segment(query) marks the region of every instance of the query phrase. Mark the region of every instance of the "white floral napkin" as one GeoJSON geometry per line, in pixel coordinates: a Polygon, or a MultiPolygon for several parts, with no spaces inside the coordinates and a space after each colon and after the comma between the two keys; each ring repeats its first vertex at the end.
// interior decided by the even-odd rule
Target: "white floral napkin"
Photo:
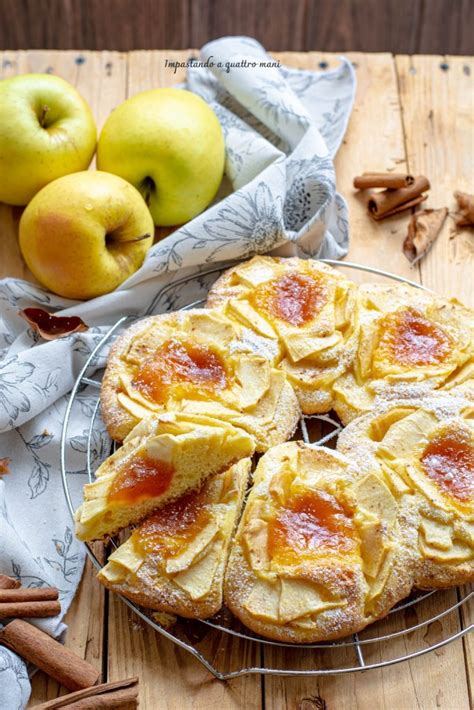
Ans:
{"type": "MultiPolygon", "coordinates": [[[[74,539],[73,527],[63,492],[60,472],[59,447],[67,396],[81,367],[106,330],[123,314],[138,315],[169,310],[203,296],[217,274],[205,275],[213,265],[276,250],[280,253],[339,258],[348,251],[347,205],[336,192],[333,159],[342,139],[353,102],[355,82],[352,66],[346,59],[333,71],[315,72],[278,67],[255,40],[243,37],[228,37],[207,44],[188,68],[187,87],[208,100],[222,124],[226,142],[226,186],[214,205],[151,249],[141,269],[114,292],[86,303],[65,300],[18,278],[0,281],[0,433],[0,458],[10,458],[11,473],[0,479],[0,572],[17,577],[26,586],[54,585],[60,589],[63,613],[67,610],[80,579],[84,560],[84,547],[74,539]],[[35,305],[66,315],[80,315],[91,327],[88,331],[48,343],[39,339],[18,315],[19,309],[35,305]],[[178,286],[162,294],[163,287],[188,275],[193,276],[192,284],[178,286]]],[[[84,455],[88,427],[97,393],[89,387],[80,392],[71,423],[67,461],[73,496],[78,500],[85,480],[84,455]]],[[[0,646],[0,709],[13,710],[25,707],[31,690],[24,661],[0,646]]],[[[110,443],[99,422],[93,433],[93,456],[97,461],[105,457],[110,443]]],[[[59,618],[36,622],[51,634],[60,635],[65,628],[59,618]]],[[[95,362],[89,375],[105,364],[103,354],[95,362]]]]}

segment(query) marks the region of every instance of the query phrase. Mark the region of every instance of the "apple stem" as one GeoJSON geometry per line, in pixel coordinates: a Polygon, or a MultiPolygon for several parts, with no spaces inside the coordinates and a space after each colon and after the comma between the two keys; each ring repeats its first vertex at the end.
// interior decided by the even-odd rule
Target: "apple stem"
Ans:
{"type": "Polygon", "coordinates": [[[142,235],[132,239],[123,240],[121,239],[114,239],[113,233],[106,235],[106,242],[111,243],[115,243],[119,242],[123,244],[127,244],[136,242],[141,241],[150,237],[151,235],[150,233],[146,233],[142,235]]]}
{"type": "Polygon", "coordinates": [[[142,186],[143,192],[142,192],[146,205],[149,206],[152,194],[155,188],[155,181],[150,177],[148,176],[143,179],[142,186]]]}
{"type": "Polygon", "coordinates": [[[128,240],[129,244],[131,242],[136,242],[141,241],[150,237],[152,235],[149,233],[145,233],[145,234],[130,240],[128,240]]]}
{"type": "Polygon", "coordinates": [[[47,113],[50,111],[50,107],[46,105],[45,104],[42,108],[42,112],[40,118],[39,117],[39,122],[42,127],[45,127],[47,113]]]}

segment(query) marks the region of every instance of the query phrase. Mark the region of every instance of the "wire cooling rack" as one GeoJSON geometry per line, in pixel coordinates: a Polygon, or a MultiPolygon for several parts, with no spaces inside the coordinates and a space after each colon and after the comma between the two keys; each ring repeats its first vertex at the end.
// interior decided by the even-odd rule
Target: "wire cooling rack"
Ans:
{"type": "MultiPolygon", "coordinates": [[[[381,668],[417,657],[440,648],[473,630],[474,625],[463,624],[463,607],[472,599],[474,592],[467,587],[441,591],[416,592],[392,609],[386,618],[347,638],[334,642],[295,645],[265,639],[248,630],[224,607],[214,618],[203,620],[179,619],[171,629],[166,629],[154,620],[151,612],[122,597],[123,602],[145,623],[195,657],[218,679],[227,680],[247,674],[261,674],[315,676],[343,674],[381,668]]],[[[114,324],[90,354],[73,387],[66,410],[61,439],[61,469],[65,495],[72,517],[80,502],[77,498],[77,486],[71,484],[77,473],[77,466],[72,469],[67,462],[71,451],[71,419],[78,404],[78,394],[85,390],[94,398],[83,454],[88,480],[92,481],[101,459],[94,459],[93,433],[104,428],[100,416],[99,388],[102,371],[96,372],[98,357],[105,352],[123,327],[134,321],[136,317],[124,316],[114,324]]],[[[202,272],[197,276],[178,279],[163,288],[153,301],[147,313],[162,312],[171,295],[174,308],[187,309],[204,305],[202,299],[186,303],[186,294],[193,291],[193,283],[200,279],[200,290],[208,277],[217,278],[223,267],[202,272]]],[[[341,428],[337,420],[328,415],[302,416],[296,436],[307,443],[333,445],[341,428]]],[[[365,274],[370,274],[371,281],[398,281],[422,288],[420,284],[381,270],[348,262],[321,260],[331,265],[353,271],[354,281],[368,280],[365,274]]],[[[98,570],[102,565],[92,548],[86,544],[87,553],[98,570]]],[[[111,440],[108,454],[115,449],[111,440]]]]}

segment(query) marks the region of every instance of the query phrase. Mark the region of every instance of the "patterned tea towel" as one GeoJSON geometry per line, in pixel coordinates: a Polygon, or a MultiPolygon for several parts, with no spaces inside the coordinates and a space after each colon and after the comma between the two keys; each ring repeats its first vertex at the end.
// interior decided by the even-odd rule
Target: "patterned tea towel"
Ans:
{"type": "MultiPolygon", "coordinates": [[[[10,473],[0,477],[0,572],[15,576],[26,586],[52,585],[59,588],[63,613],[67,610],[81,577],[85,548],[74,539],[72,522],[63,493],[60,470],[60,438],[67,396],[80,369],[107,329],[122,315],[163,312],[202,297],[217,274],[205,274],[212,266],[278,249],[278,254],[340,258],[348,251],[348,212],[343,198],[336,193],[333,159],[344,134],[353,102],[355,80],[351,63],[343,58],[335,70],[316,72],[279,67],[256,41],[243,37],[226,37],[204,46],[200,58],[189,61],[186,87],[200,95],[212,106],[222,125],[226,142],[226,187],[209,209],[150,249],[142,268],[113,293],[84,303],[63,299],[27,282],[11,278],[0,281],[0,458],[10,458],[10,473]],[[20,309],[36,305],[58,313],[80,315],[91,329],[50,342],[41,341],[18,315],[20,309]],[[193,276],[192,284],[178,285],[160,296],[163,287],[185,276],[193,276]]],[[[84,455],[88,427],[97,392],[89,387],[79,393],[69,432],[67,469],[76,506],[85,480],[84,455]]],[[[0,646],[0,709],[13,710],[25,707],[31,690],[24,661],[0,646]]],[[[99,422],[93,433],[93,458],[102,460],[110,444],[99,422]]],[[[66,629],[59,618],[33,622],[56,637],[66,629]]],[[[88,374],[105,365],[102,352],[88,374]]]]}

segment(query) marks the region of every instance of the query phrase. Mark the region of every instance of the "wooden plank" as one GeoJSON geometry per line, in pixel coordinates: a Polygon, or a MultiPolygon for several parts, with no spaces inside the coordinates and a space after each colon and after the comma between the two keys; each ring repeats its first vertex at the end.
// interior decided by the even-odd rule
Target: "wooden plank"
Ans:
{"type": "MultiPolygon", "coordinates": [[[[190,45],[199,47],[210,40],[229,35],[247,35],[255,38],[268,48],[279,50],[289,49],[298,50],[304,49],[304,43],[307,14],[307,4],[306,0],[242,0],[238,2],[215,2],[215,0],[191,0],[190,5],[190,45]]],[[[317,32],[317,25],[313,29],[317,32]]]]}
{"type": "MultiPolygon", "coordinates": [[[[392,258],[396,235],[390,234],[389,222],[399,222],[396,217],[382,223],[374,223],[351,186],[354,175],[369,169],[389,170],[395,167],[404,170],[404,149],[400,118],[396,116],[397,98],[396,81],[392,58],[388,55],[379,55],[371,57],[372,62],[362,55],[351,55],[352,62],[356,63],[358,85],[356,102],[346,136],[337,157],[337,187],[348,201],[351,223],[351,245],[348,259],[378,267],[381,252],[392,258]],[[383,133],[372,135],[372,117],[381,125],[387,126],[383,133]],[[377,101],[376,92],[382,86],[389,96],[385,100],[377,101]],[[376,141],[369,155],[364,147],[368,142],[376,141]],[[372,156],[382,159],[383,163],[367,162],[372,156]]],[[[367,690],[366,679],[370,680],[371,701],[375,707],[383,707],[383,689],[380,673],[371,673],[370,676],[347,676],[319,678],[284,678],[273,676],[265,677],[265,702],[270,707],[284,707],[323,708],[332,706],[346,710],[355,706],[358,699],[363,697],[367,690]]],[[[351,665],[356,663],[355,653],[349,648],[328,658],[326,652],[311,651],[301,655],[300,663],[293,662],[295,669],[307,669],[309,653],[315,667],[328,668],[331,664],[351,665]]],[[[338,63],[337,56],[317,53],[301,54],[284,53],[277,55],[283,63],[305,68],[334,68],[338,63]]],[[[267,648],[264,655],[266,663],[274,667],[280,667],[293,661],[295,652],[267,648]]],[[[405,264],[397,257],[398,266],[402,269],[405,264]]]]}
{"type": "MultiPolygon", "coordinates": [[[[454,190],[473,192],[473,178],[474,145],[472,123],[472,77],[474,73],[474,57],[434,57],[418,56],[414,57],[398,56],[396,60],[403,113],[409,169],[417,174],[424,174],[432,181],[427,207],[449,207],[451,211],[455,210],[454,190]]],[[[444,295],[454,296],[472,306],[474,302],[472,289],[474,266],[474,243],[471,229],[455,230],[452,218],[448,218],[441,233],[430,252],[421,262],[422,283],[444,295]]]]}
{"type": "MultiPolygon", "coordinates": [[[[374,221],[368,214],[366,206],[366,193],[353,189],[353,180],[355,176],[371,169],[390,172],[403,171],[407,169],[396,74],[393,59],[389,54],[367,55],[349,52],[349,57],[355,65],[357,80],[357,94],[349,126],[335,161],[337,187],[348,202],[350,218],[351,242],[347,260],[384,269],[415,281],[420,280],[416,270],[411,269],[402,251],[402,245],[410,212],[404,212],[379,222],[374,221]]],[[[327,61],[331,67],[337,59],[331,55],[327,61]]]]}
{"type": "MultiPolygon", "coordinates": [[[[395,66],[391,55],[364,55],[349,53],[357,69],[358,88],[356,102],[345,139],[336,159],[337,185],[348,202],[351,222],[351,244],[348,259],[382,268],[419,281],[419,271],[412,270],[402,253],[401,248],[410,214],[398,215],[378,223],[373,222],[352,186],[353,176],[371,168],[379,170],[406,170],[407,164],[395,66]]],[[[368,673],[315,679],[270,677],[265,678],[265,700],[269,707],[334,707],[346,709],[370,704],[378,708],[466,708],[470,707],[461,640],[445,648],[412,661],[368,673]]],[[[394,657],[401,656],[460,630],[458,617],[455,613],[412,634],[388,642],[394,657]]],[[[337,62],[336,56],[324,54],[294,55],[279,55],[283,62],[316,68],[322,63],[332,68],[337,62]]],[[[356,662],[352,649],[346,649],[328,660],[326,652],[311,651],[314,664],[319,664],[322,668],[356,662]]],[[[456,591],[439,592],[425,602],[426,618],[438,613],[456,601],[456,591]]],[[[394,617],[378,625],[381,634],[412,625],[418,610],[406,612],[401,627],[394,617]]],[[[293,652],[266,648],[265,661],[276,668],[291,660],[293,652]]],[[[382,660],[379,649],[367,645],[363,650],[368,664],[382,660]]],[[[295,664],[301,668],[308,668],[308,654],[295,664]]],[[[435,146],[439,153],[445,149],[441,141],[435,146]]],[[[451,283],[455,281],[455,273],[451,271],[451,283]]]]}
{"type": "MultiPolygon", "coordinates": [[[[464,651],[470,701],[471,707],[474,707],[474,633],[471,633],[465,636],[463,640],[464,651]]],[[[474,627],[474,600],[472,597],[471,600],[463,605],[461,609],[461,617],[463,628],[474,627]]],[[[468,585],[460,589],[460,593],[463,597],[474,590],[474,585],[468,585]]]]}
{"type": "MultiPolygon", "coordinates": [[[[27,55],[27,66],[23,71],[43,72],[47,71],[58,75],[75,85],[90,105],[99,127],[113,108],[125,97],[126,87],[126,57],[117,53],[63,52],[30,51],[27,55]]],[[[69,627],[66,637],[66,644],[98,668],[102,669],[103,663],[104,629],[104,612],[105,596],[104,591],[97,581],[91,563],[87,561],[84,575],[78,593],[75,597],[67,614],[65,620],[69,627]]],[[[55,681],[50,680],[42,673],[38,673],[33,677],[31,702],[33,706],[64,692],[55,681]]],[[[101,554],[100,543],[95,554],[101,554]]],[[[15,275],[14,271],[10,270],[8,275],[15,275]]]]}
{"type": "MultiPolygon", "coordinates": [[[[403,172],[407,167],[396,74],[393,58],[388,54],[375,54],[347,53],[356,69],[357,83],[357,95],[347,131],[335,160],[337,187],[348,203],[350,220],[350,248],[346,260],[380,268],[419,282],[419,273],[412,268],[402,252],[402,245],[411,211],[404,212],[379,222],[374,221],[368,214],[366,206],[367,192],[353,189],[353,178],[365,171],[403,172]]],[[[319,70],[323,68],[332,69],[340,63],[336,54],[310,52],[298,54],[292,53],[275,54],[284,63],[319,70]]]]}
{"type": "MultiPolygon", "coordinates": [[[[12,207],[0,202],[0,223],[2,227],[2,236],[0,240],[0,269],[2,276],[11,275],[32,280],[32,276],[24,263],[20,253],[18,242],[18,225],[23,209],[18,207],[12,207]]],[[[29,71],[27,52],[0,52],[0,79],[8,78],[29,71]]]]}
{"type": "MultiPolygon", "coordinates": [[[[350,258],[378,265],[413,277],[402,257],[400,249],[408,217],[396,217],[376,225],[369,218],[353,193],[351,185],[354,174],[374,165],[365,163],[367,156],[364,146],[371,145],[371,155],[383,157],[383,168],[406,167],[405,151],[399,150],[400,128],[399,103],[393,87],[393,68],[387,67],[388,57],[351,55],[358,66],[359,83],[358,98],[347,136],[336,161],[339,188],[348,199],[351,212],[352,238],[350,258]]],[[[265,697],[269,707],[329,707],[347,708],[370,703],[382,708],[468,708],[469,700],[464,673],[465,665],[472,668],[472,641],[465,640],[467,656],[462,655],[462,641],[410,663],[371,673],[322,679],[265,678],[265,697]]],[[[194,707],[260,707],[261,687],[260,678],[248,677],[225,685],[211,680],[207,672],[192,659],[148,629],[136,628],[135,617],[114,597],[108,618],[111,638],[109,667],[111,678],[125,677],[136,671],[142,676],[142,703],[145,708],[164,707],[183,708],[183,698],[194,707]]],[[[101,643],[97,633],[102,624],[101,607],[90,609],[101,595],[89,569],[81,589],[82,601],[76,601],[69,615],[72,619],[68,640],[75,649],[82,648],[87,657],[99,659],[101,643]]],[[[87,71],[111,72],[92,55],[76,65],[77,53],[65,55],[64,61],[54,52],[54,63],[78,82],[84,78],[84,92],[104,120],[108,112],[121,98],[114,88],[115,78],[94,93],[81,67],[87,66],[87,71]],[[108,90],[109,106],[102,108],[101,97],[108,90]]],[[[130,74],[130,86],[135,92],[153,85],[168,85],[179,79],[162,70],[165,53],[136,54],[136,63],[130,74]]],[[[13,73],[30,70],[25,54],[4,53],[1,71],[13,73]]],[[[285,54],[285,62],[304,66],[318,66],[319,62],[335,63],[335,56],[314,54],[310,56],[285,54]]],[[[456,623],[444,621],[432,625],[422,632],[426,643],[436,640],[450,628],[458,628],[456,623]]],[[[232,662],[239,653],[241,658],[253,660],[252,649],[224,644],[223,651],[232,662]]],[[[433,155],[443,153],[446,137],[445,133],[434,135],[433,155]]],[[[458,266],[450,261],[445,277],[447,287],[454,286],[458,266]]],[[[49,686],[34,694],[32,702],[37,703],[57,692],[57,688],[49,686]]],[[[35,56],[35,69],[48,68],[47,55],[43,52],[35,56]]],[[[21,275],[22,264],[11,260],[7,262],[8,274],[21,275]]],[[[457,106],[466,107],[451,86],[445,95],[457,106]]],[[[401,650],[413,648],[420,638],[398,641],[401,650]]],[[[472,610],[465,610],[464,623],[472,619],[472,610]]],[[[342,663],[352,651],[346,651],[338,660],[342,663]]],[[[5,254],[7,261],[13,248],[11,243],[5,254]]],[[[414,123],[405,118],[408,132],[414,123]]],[[[0,223],[9,224],[2,212],[0,223]]],[[[188,51],[179,56],[185,60],[188,51]]],[[[39,675],[34,682],[41,685],[39,675]]],[[[424,74],[427,83],[433,80],[424,74]]]]}
{"type": "Polygon", "coordinates": [[[0,0],[0,46],[15,49],[24,47],[58,49],[130,50],[136,48],[168,47],[181,48],[187,46],[189,31],[189,0],[141,0],[139,8],[129,0],[60,0],[35,0],[33,4],[28,0],[0,0]]]}
{"type": "MultiPolygon", "coordinates": [[[[213,678],[200,662],[146,625],[114,595],[110,595],[109,623],[109,681],[135,675],[140,675],[140,706],[147,710],[181,710],[185,708],[201,709],[220,708],[227,710],[259,710],[261,703],[260,678],[256,676],[247,676],[224,683],[213,678]]],[[[219,661],[219,656],[224,658],[223,663],[237,668],[242,663],[252,665],[256,664],[256,649],[248,644],[239,643],[226,635],[209,642],[205,639],[198,645],[203,652],[219,661]]]]}
{"type": "MultiPolygon", "coordinates": [[[[194,707],[260,708],[261,682],[259,676],[250,676],[225,684],[212,680],[210,674],[193,658],[145,626],[122,604],[112,597],[109,614],[109,680],[115,680],[137,672],[141,676],[140,697],[145,708],[181,708],[185,696],[188,704],[194,707]]],[[[133,52],[129,54],[128,95],[133,95],[141,91],[155,87],[172,85],[184,78],[184,70],[174,74],[170,67],[165,67],[165,58],[183,61],[189,56],[189,51],[175,52],[166,50],[153,52],[133,52]]],[[[254,658],[256,651],[246,643],[235,640],[231,643],[221,642],[217,659],[224,666],[233,666],[238,660],[254,658]]],[[[204,654],[215,655],[215,639],[208,641],[204,640],[201,645],[204,654]]]]}
{"type": "MultiPolygon", "coordinates": [[[[472,122],[472,76],[474,72],[474,57],[432,57],[420,56],[412,57],[398,56],[396,60],[405,128],[407,152],[410,170],[427,175],[432,180],[428,206],[437,207],[448,206],[453,212],[456,208],[453,193],[456,189],[472,192],[474,149],[472,122]]],[[[474,303],[473,281],[474,265],[474,243],[471,229],[456,229],[452,219],[448,218],[441,233],[430,252],[421,263],[421,274],[423,283],[438,292],[456,297],[472,307],[474,303]]],[[[474,685],[473,637],[465,639],[466,669],[471,696],[474,685]]],[[[472,624],[473,604],[461,610],[461,618],[464,625],[472,624]]]]}
{"type": "MultiPolygon", "coordinates": [[[[385,708],[397,707],[435,708],[468,710],[470,706],[463,645],[460,640],[419,658],[379,671],[384,695],[385,708]]],[[[392,639],[386,643],[392,657],[401,657],[427,648],[458,632],[460,628],[458,613],[455,611],[442,619],[429,623],[418,630],[406,635],[392,639]]],[[[434,617],[457,602],[456,590],[438,592],[423,602],[390,616],[367,633],[363,633],[361,637],[370,636],[376,632],[393,633],[404,627],[410,627],[434,617]]],[[[385,647],[370,645],[364,648],[364,656],[368,664],[380,661],[385,647]]]]}
{"type": "MultiPolygon", "coordinates": [[[[95,578],[95,572],[89,560],[87,560],[81,583],[65,618],[65,622],[68,626],[65,641],[65,645],[73,650],[79,656],[85,659],[100,671],[103,667],[104,631],[104,593],[95,578]]],[[[55,698],[68,692],[65,688],[39,670],[32,678],[32,692],[30,700],[31,707],[55,698]]],[[[96,554],[101,555],[101,547],[99,543],[96,547],[96,554]]]]}
{"type": "Polygon", "coordinates": [[[110,113],[125,97],[127,78],[127,55],[119,52],[61,51],[53,51],[33,50],[28,53],[30,71],[54,73],[60,76],[75,86],[79,92],[89,104],[93,113],[99,134],[106,119],[110,113]]]}
{"type": "Polygon", "coordinates": [[[135,51],[129,53],[128,76],[128,87],[130,96],[152,88],[169,87],[185,80],[187,71],[183,68],[174,68],[166,65],[166,61],[171,62],[185,62],[190,56],[197,56],[197,50],[188,49],[186,50],[135,51]]]}
{"type": "Polygon", "coordinates": [[[132,50],[139,47],[148,48],[162,47],[177,48],[186,47],[189,42],[189,8],[190,0],[141,0],[139,8],[129,0],[104,0],[85,3],[81,0],[74,0],[87,18],[85,30],[89,47],[95,49],[109,49],[132,50]]]}
{"type": "Polygon", "coordinates": [[[0,46],[12,49],[25,47],[59,49],[115,49],[124,50],[166,48],[184,48],[190,45],[199,46],[211,39],[225,35],[245,34],[257,37],[265,46],[285,50],[363,51],[368,52],[389,51],[401,53],[473,53],[472,27],[474,20],[474,4],[469,0],[383,0],[269,0],[229,2],[204,0],[141,0],[139,10],[131,0],[36,0],[0,0],[0,46]]]}
{"type": "Polygon", "coordinates": [[[474,24],[474,3],[470,0],[457,0],[453,3],[448,0],[431,0],[423,5],[420,23],[418,27],[418,40],[413,53],[398,47],[392,50],[400,54],[438,54],[447,53],[459,55],[474,55],[474,48],[472,28],[474,24]]]}
{"type": "MultiPolygon", "coordinates": [[[[385,0],[381,3],[377,0],[364,0],[364,2],[353,2],[349,0],[321,0],[308,3],[306,24],[305,50],[317,49],[329,52],[352,51],[377,52],[397,52],[412,53],[416,51],[423,6],[421,2],[410,0],[385,0]]],[[[425,38],[429,40],[429,35],[425,33],[425,38]]],[[[445,3],[445,12],[449,10],[445,3]]]]}

